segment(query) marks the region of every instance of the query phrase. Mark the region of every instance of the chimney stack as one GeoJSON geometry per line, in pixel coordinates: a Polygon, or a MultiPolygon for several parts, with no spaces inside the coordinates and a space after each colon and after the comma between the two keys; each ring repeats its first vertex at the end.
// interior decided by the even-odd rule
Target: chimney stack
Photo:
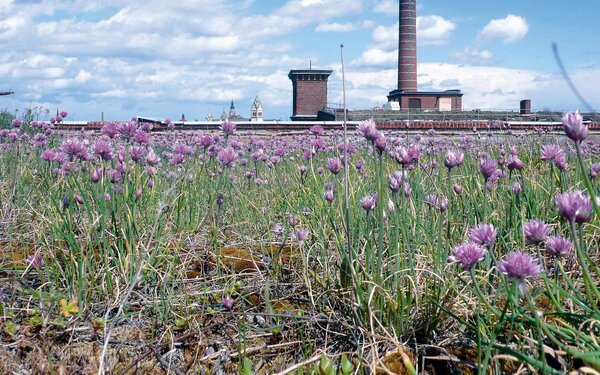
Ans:
{"type": "Polygon", "coordinates": [[[400,0],[399,5],[399,38],[398,61],[398,89],[407,92],[417,92],[417,33],[416,26],[416,0],[400,0]]]}

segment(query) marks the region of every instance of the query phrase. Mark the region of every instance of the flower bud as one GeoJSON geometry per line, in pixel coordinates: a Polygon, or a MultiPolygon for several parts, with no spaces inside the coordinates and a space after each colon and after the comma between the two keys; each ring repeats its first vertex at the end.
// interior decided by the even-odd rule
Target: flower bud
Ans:
{"type": "Polygon", "coordinates": [[[94,183],[98,183],[100,179],[100,176],[97,170],[95,169],[94,169],[91,175],[91,181],[94,183]]]}

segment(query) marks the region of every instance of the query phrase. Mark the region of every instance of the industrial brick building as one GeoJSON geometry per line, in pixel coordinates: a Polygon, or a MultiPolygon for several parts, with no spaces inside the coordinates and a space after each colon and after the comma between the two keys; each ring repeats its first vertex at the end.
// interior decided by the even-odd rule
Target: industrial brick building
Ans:
{"type": "Polygon", "coordinates": [[[389,102],[387,108],[394,110],[405,110],[409,109],[418,110],[451,111],[458,111],[462,109],[462,94],[460,90],[449,90],[437,92],[419,92],[417,89],[417,47],[416,0],[399,0],[399,30],[398,53],[398,76],[397,89],[390,92],[387,97],[389,102]]]}

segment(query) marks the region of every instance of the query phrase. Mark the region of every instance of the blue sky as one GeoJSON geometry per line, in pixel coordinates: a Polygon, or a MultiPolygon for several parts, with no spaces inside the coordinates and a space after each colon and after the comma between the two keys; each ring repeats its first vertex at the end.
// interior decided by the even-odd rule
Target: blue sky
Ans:
{"type": "MultiPolygon", "coordinates": [[[[291,83],[287,77],[288,70],[307,68],[310,60],[315,68],[334,69],[329,85],[329,102],[341,102],[340,42],[344,44],[348,108],[366,109],[385,102],[385,95],[394,88],[396,80],[398,0],[181,0],[168,2],[163,0],[128,1],[122,0],[0,0],[0,90],[11,89],[17,93],[10,97],[0,97],[0,107],[21,113],[29,106],[41,111],[42,120],[46,115],[43,109],[69,111],[75,120],[96,120],[103,111],[107,119],[120,120],[139,115],[178,119],[184,112],[187,119],[204,119],[209,111],[217,117],[234,100],[239,114],[249,116],[250,105],[257,94],[261,97],[267,118],[288,119],[291,114],[291,83]]],[[[463,89],[465,109],[516,109],[520,99],[530,98],[534,109],[568,110],[581,107],[560,76],[550,47],[554,41],[558,44],[564,61],[579,89],[596,110],[600,109],[600,26],[591,16],[600,13],[600,2],[596,0],[565,1],[561,0],[418,0],[419,32],[419,88],[423,90],[463,89]]]]}

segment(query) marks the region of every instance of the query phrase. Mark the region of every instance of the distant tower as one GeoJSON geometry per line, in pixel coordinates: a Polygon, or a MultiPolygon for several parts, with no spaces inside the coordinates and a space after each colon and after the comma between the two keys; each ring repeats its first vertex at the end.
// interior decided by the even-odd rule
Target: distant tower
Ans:
{"type": "Polygon", "coordinates": [[[207,121],[214,121],[214,117],[210,111],[209,109],[209,112],[206,114],[205,119],[207,121]]]}
{"type": "Polygon", "coordinates": [[[230,119],[236,117],[236,112],[233,100],[231,102],[229,113],[229,117],[230,119]]]}
{"type": "Polygon", "coordinates": [[[227,120],[227,115],[224,109],[223,109],[222,113],[220,117],[220,120],[223,121],[227,120]]]}
{"type": "Polygon", "coordinates": [[[333,70],[310,70],[291,70],[288,75],[293,85],[293,114],[291,118],[294,121],[312,121],[317,120],[317,114],[327,106],[327,84],[329,76],[332,74],[333,70]]]}
{"type": "Polygon", "coordinates": [[[399,38],[398,61],[398,90],[402,90],[406,92],[417,92],[417,35],[416,12],[416,0],[400,0],[399,5],[399,38]]]}
{"type": "Polygon", "coordinates": [[[259,95],[257,95],[251,107],[251,121],[254,122],[260,122],[264,121],[264,118],[263,107],[258,96],[259,95]]]}

